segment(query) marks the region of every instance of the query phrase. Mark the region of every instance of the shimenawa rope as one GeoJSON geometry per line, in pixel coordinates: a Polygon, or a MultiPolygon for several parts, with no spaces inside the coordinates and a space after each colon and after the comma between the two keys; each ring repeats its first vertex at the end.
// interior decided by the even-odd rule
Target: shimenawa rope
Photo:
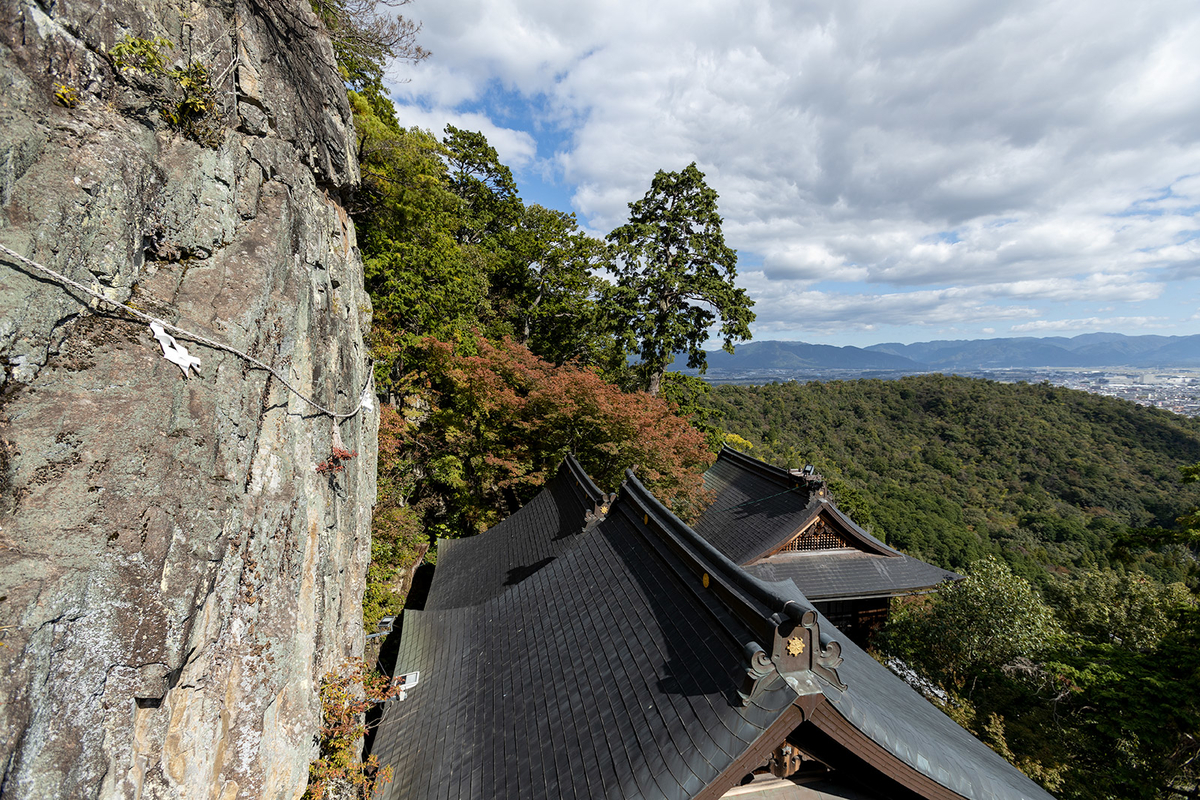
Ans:
{"type": "Polygon", "coordinates": [[[61,283],[125,313],[149,323],[155,323],[190,340],[206,346],[231,353],[268,372],[300,399],[322,413],[336,420],[346,419],[355,415],[363,408],[373,409],[371,397],[371,374],[367,379],[360,394],[358,405],[350,412],[338,413],[324,407],[299,391],[275,369],[250,355],[230,346],[151,316],[129,306],[123,305],[44,265],[30,259],[0,244],[0,251],[33,269],[61,283]]]}

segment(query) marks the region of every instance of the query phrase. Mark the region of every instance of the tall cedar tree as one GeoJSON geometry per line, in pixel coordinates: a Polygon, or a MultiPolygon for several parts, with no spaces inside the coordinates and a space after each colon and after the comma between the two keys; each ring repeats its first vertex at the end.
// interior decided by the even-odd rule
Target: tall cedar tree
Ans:
{"type": "Polygon", "coordinates": [[[580,231],[574,215],[533,204],[525,208],[519,225],[511,237],[512,267],[504,277],[507,299],[500,310],[512,321],[515,338],[539,356],[560,364],[570,361],[592,364],[602,359],[601,351],[611,347],[611,338],[604,336],[598,306],[594,299],[602,283],[594,271],[603,261],[606,248],[603,242],[580,231]]]}
{"type": "Polygon", "coordinates": [[[617,280],[610,299],[615,330],[640,354],[639,379],[642,390],[657,396],[664,374],[677,352],[687,352],[689,368],[707,369],[703,346],[711,326],[719,319],[724,349],[732,354],[734,341],[749,340],[753,301],[733,283],[736,276],[736,251],[726,246],[717,209],[718,194],[705,183],[704,176],[694,162],[681,172],[657,172],[644,199],[630,203],[630,221],[608,234],[617,258],[612,268],[617,280]]]}

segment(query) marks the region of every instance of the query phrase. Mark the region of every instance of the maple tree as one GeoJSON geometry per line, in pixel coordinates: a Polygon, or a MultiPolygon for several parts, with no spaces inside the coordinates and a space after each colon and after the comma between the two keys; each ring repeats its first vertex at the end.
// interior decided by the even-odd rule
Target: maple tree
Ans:
{"type": "Polygon", "coordinates": [[[318,692],[322,714],[321,724],[318,734],[319,756],[309,766],[309,780],[302,800],[323,800],[327,797],[368,799],[374,797],[377,784],[391,781],[391,767],[381,767],[376,756],[372,755],[365,760],[360,757],[360,744],[368,729],[365,714],[369,709],[400,696],[403,682],[367,668],[361,658],[349,659],[338,671],[325,673],[318,692]]]}
{"type": "Polygon", "coordinates": [[[704,435],[675,413],[672,403],[643,394],[631,395],[604,381],[596,371],[573,364],[557,365],[538,357],[508,337],[494,342],[480,336],[460,347],[430,338],[423,341],[422,372],[411,387],[424,407],[410,421],[391,416],[381,437],[381,457],[383,484],[405,496],[405,503],[425,503],[428,530],[445,535],[459,535],[484,530],[512,513],[537,492],[567,453],[573,453],[593,479],[605,490],[617,489],[627,468],[638,466],[638,478],[685,520],[696,516],[707,498],[701,474],[714,458],[704,435]],[[424,477],[419,482],[405,477],[419,459],[424,477]]]}

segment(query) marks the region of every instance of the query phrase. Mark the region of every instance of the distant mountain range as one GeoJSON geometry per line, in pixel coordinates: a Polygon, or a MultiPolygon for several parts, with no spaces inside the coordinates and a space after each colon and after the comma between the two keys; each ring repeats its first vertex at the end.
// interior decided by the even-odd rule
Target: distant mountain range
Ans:
{"type": "Polygon", "coordinates": [[[719,351],[708,354],[709,374],[776,372],[834,369],[894,372],[953,372],[996,369],[1056,367],[1200,367],[1200,335],[1182,336],[1129,336],[1113,333],[1096,333],[1070,337],[1030,337],[975,340],[942,340],[909,344],[885,343],[862,348],[779,341],[757,341],[738,346],[734,355],[719,351]]]}

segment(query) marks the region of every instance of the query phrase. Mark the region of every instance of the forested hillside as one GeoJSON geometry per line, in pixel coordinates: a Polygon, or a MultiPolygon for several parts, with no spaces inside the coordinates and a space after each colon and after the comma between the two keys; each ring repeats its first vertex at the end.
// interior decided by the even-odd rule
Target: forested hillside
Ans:
{"type": "Polygon", "coordinates": [[[1174,550],[1148,553],[1118,545],[1137,541],[1140,529],[1174,527],[1176,519],[1200,501],[1198,488],[1182,484],[1179,467],[1200,461],[1200,421],[1110,398],[1046,385],[1009,384],[930,374],[891,381],[868,380],[715,387],[707,401],[723,428],[754,443],[753,454],[770,462],[798,467],[810,462],[829,478],[840,505],[887,542],[948,568],[962,568],[985,554],[1002,554],[1018,573],[1042,585],[1054,571],[1112,565],[1117,560],[1135,558],[1149,574],[1163,581],[1196,580],[1196,562],[1174,550]]]}
{"type": "Polygon", "coordinates": [[[950,715],[1061,798],[1196,798],[1200,753],[1200,618],[1196,609],[1197,490],[1200,422],[1157,410],[1069,389],[930,375],[898,380],[715,387],[704,403],[732,442],[770,462],[796,467],[811,463],[827,476],[840,506],[894,546],[969,575],[967,579],[930,597],[895,602],[891,621],[874,643],[882,657],[950,715]]]}

